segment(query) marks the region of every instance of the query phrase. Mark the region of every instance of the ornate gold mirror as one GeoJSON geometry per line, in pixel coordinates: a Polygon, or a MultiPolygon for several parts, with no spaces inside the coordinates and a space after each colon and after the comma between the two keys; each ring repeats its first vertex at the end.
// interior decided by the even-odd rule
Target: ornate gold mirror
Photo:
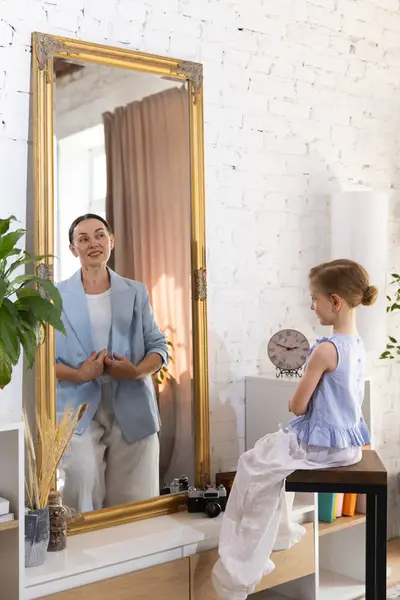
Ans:
{"type": "Polygon", "coordinates": [[[62,295],[65,336],[49,330],[45,343],[39,348],[36,376],[36,402],[39,418],[60,419],[65,406],[88,404],[88,410],[62,461],[57,476],[57,486],[63,491],[65,504],[77,513],[69,529],[74,533],[176,511],[185,507],[187,485],[202,485],[210,480],[207,351],[202,65],[37,33],[33,34],[33,90],[35,225],[35,254],[53,256],[49,270],[62,295]]]}

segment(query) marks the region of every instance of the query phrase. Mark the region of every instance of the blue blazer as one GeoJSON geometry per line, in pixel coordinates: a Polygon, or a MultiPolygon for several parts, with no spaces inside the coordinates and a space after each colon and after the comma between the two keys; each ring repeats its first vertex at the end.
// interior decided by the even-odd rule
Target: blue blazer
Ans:
{"type": "MultiPolygon", "coordinates": [[[[112,317],[111,340],[111,352],[128,358],[136,365],[142,361],[144,357],[152,353],[159,353],[165,365],[168,361],[168,352],[165,336],[156,324],[150,304],[149,295],[144,284],[121,277],[109,269],[111,284],[112,317]]],[[[87,300],[81,279],[80,270],[70,278],[58,284],[63,303],[62,319],[66,330],[66,336],[56,331],[56,361],[76,369],[96,350],[92,337],[87,300]]],[[[127,442],[132,443],[159,431],[160,421],[155,392],[151,376],[136,381],[113,380],[114,391],[113,398],[115,415],[127,442]]],[[[88,403],[88,409],[78,428],[77,433],[82,434],[87,430],[95,414],[101,399],[101,378],[80,384],[74,382],[58,381],[56,397],[58,417],[62,414],[66,406],[77,407],[84,403],[88,403]]]]}

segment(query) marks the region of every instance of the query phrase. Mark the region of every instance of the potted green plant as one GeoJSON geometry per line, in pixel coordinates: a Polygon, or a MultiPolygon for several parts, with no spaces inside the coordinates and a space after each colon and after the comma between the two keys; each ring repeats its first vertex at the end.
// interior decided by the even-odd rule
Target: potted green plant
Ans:
{"type": "Polygon", "coordinates": [[[50,280],[38,274],[18,274],[19,269],[30,264],[35,265],[46,257],[40,256],[34,257],[24,250],[17,247],[18,243],[26,234],[26,230],[21,228],[10,231],[11,223],[16,221],[15,217],[11,216],[6,219],[0,219],[0,388],[4,388],[11,380],[13,367],[18,363],[22,348],[27,359],[29,367],[33,367],[37,347],[43,339],[46,325],[50,325],[61,332],[65,332],[61,318],[62,308],[62,303],[60,295],[57,289],[50,280]]]}

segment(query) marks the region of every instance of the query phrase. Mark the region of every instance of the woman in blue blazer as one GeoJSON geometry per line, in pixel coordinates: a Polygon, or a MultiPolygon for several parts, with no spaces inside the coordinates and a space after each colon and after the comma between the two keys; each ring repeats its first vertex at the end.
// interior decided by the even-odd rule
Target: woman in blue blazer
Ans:
{"type": "Polygon", "coordinates": [[[114,238],[106,221],[97,215],[88,214],[75,219],[69,230],[70,251],[80,260],[81,269],[68,279],[58,284],[63,303],[63,321],[67,335],[56,333],[57,412],[60,417],[66,406],[78,406],[87,402],[88,409],[64,458],[62,466],[65,472],[64,501],[66,505],[80,512],[149,499],[159,494],[159,447],[158,434],[160,423],[155,393],[151,376],[169,361],[166,340],[155,321],[146,287],[141,283],[120,277],[106,266],[114,245],[114,238]]]}

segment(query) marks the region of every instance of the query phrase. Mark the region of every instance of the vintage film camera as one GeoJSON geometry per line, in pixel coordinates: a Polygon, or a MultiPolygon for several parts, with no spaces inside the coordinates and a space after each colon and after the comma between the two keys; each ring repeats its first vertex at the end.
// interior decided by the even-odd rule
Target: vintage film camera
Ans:
{"type": "Polygon", "coordinates": [[[206,489],[201,489],[190,487],[188,493],[188,513],[205,513],[208,517],[213,518],[217,517],[222,511],[225,511],[227,500],[227,493],[226,488],[222,485],[220,485],[216,488],[210,487],[206,489]]]}
{"type": "Polygon", "coordinates": [[[168,486],[164,486],[160,491],[160,495],[174,494],[188,491],[189,487],[189,481],[187,476],[183,475],[180,477],[174,479],[172,483],[168,486]]]}

